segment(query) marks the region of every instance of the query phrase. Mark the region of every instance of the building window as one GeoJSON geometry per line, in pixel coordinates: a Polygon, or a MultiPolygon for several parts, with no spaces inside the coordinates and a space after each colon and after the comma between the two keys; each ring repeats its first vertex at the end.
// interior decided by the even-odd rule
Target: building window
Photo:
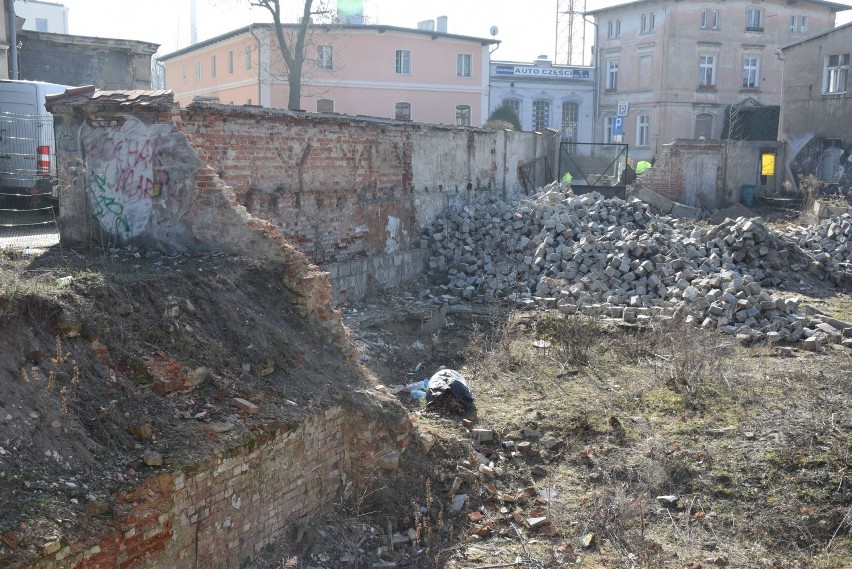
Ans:
{"type": "Polygon", "coordinates": [[[639,67],[638,71],[639,87],[640,90],[652,90],[653,68],[653,55],[639,55],[639,67]]]}
{"type": "Polygon", "coordinates": [[[745,57],[743,61],[743,88],[757,88],[759,85],[759,58],[745,57]]]}
{"type": "Polygon", "coordinates": [[[808,26],[808,17],[803,15],[798,17],[795,14],[790,17],[790,32],[796,34],[807,34],[808,26]]]}
{"type": "Polygon", "coordinates": [[[718,10],[712,10],[702,9],[700,17],[700,28],[703,29],[711,28],[714,29],[718,29],[719,18],[719,14],[718,10]]]}
{"type": "Polygon", "coordinates": [[[195,80],[198,81],[202,79],[202,62],[200,61],[196,61],[195,68],[195,80]]]}
{"type": "Polygon", "coordinates": [[[618,68],[619,64],[618,60],[609,60],[607,63],[606,88],[605,86],[606,91],[617,91],[618,75],[618,68]]]}
{"type": "Polygon", "coordinates": [[[318,99],[317,102],[317,112],[324,113],[334,113],[334,101],[329,99],[318,99]]]}
{"type": "Polygon", "coordinates": [[[317,45],[317,67],[326,70],[333,70],[333,48],[329,45],[317,45]]]}
{"type": "Polygon", "coordinates": [[[521,111],[521,101],[517,99],[503,99],[502,105],[506,106],[512,110],[515,114],[520,123],[521,111]]]}
{"type": "Polygon", "coordinates": [[[212,54],[211,59],[211,77],[216,77],[216,56],[212,54]]]}
{"type": "Polygon", "coordinates": [[[548,127],[550,123],[550,102],[543,100],[537,100],[533,102],[533,131],[540,131],[548,127]]]}
{"type": "Polygon", "coordinates": [[[395,119],[400,120],[411,120],[411,107],[410,103],[404,102],[399,102],[395,104],[395,119]]]}
{"type": "Polygon", "coordinates": [[[395,61],[395,72],[398,74],[404,74],[406,75],[411,73],[411,52],[408,50],[396,50],[395,61]]]}
{"type": "Polygon", "coordinates": [[[456,105],[456,126],[470,126],[471,122],[471,107],[468,105],[456,105]]]}
{"type": "Polygon", "coordinates": [[[37,32],[48,32],[48,20],[43,18],[35,18],[35,27],[37,32]]]}
{"type": "Polygon", "coordinates": [[[579,104],[575,102],[562,102],[562,115],[561,136],[563,141],[577,142],[577,137],[579,110],[579,104]]]}
{"type": "Polygon", "coordinates": [[[614,116],[607,116],[605,120],[604,137],[604,142],[609,144],[613,142],[613,130],[614,116]]]}
{"type": "Polygon", "coordinates": [[[705,113],[696,115],[695,120],[695,139],[712,139],[713,121],[713,115],[705,113]]]}
{"type": "Polygon", "coordinates": [[[763,32],[763,14],[761,9],[751,8],[747,9],[746,28],[747,31],[752,31],[763,32]]]}
{"type": "Polygon", "coordinates": [[[471,69],[472,65],[472,54],[457,54],[457,76],[462,77],[471,77],[472,75],[471,69]]]}
{"type": "Polygon", "coordinates": [[[715,88],[715,56],[700,56],[699,61],[699,88],[715,88]]]}
{"type": "Polygon", "coordinates": [[[608,20],[608,38],[612,39],[620,37],[621,19],[617,19],[613,20],[608,20]]]}
{"type": "Polygon", "coordinates": [[[845,93],[847,89],[848,74],[850,59],[850,53],[827,56],[826,60],[825,75],[825,85],[824,94],[830,94],[845,93]]]}
{"type": "Polygon", "coordinates": [[[228,52],[227,65],[227,72],[231,75],[234,71],[234,55],[233,50],[229,50],[228,52]]]}
{"type": "Polygon", "coordinates": [[[250,45],[245,46],[245,69],[249,71],[252,67],[252,49],[250,45]]]}
{"type": "Polygon", "coordinates": [[[647,14],[642,14],[641,19],[641,28],[640,33],[644,34],[653,32],[655,27],[655,13],[652,12],[647,14]]]}
{"type": "Polygon", "coordinates": [[[636,146],[647,147],[649,143],[649,128],[650,124],[648,115],[638,115],[636,125],[636,146]]]}

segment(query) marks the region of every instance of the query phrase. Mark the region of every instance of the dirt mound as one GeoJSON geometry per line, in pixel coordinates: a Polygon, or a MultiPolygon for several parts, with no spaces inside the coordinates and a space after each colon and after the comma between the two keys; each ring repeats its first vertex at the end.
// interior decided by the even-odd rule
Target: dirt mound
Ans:
{"type": "Polygon", "coordinates": [[[345,350],[328,343],[327,334],[296,314],[293,294],[282,283],[279,267],[247,259],[217,254],[169,257],[127,249],[92,255],[56,249],[34,260],[5,253],[0,263],[0,498],[0,565],[7,566],[35,554],[54,537],[96,530],[98,524],[108,524],[115,494],[151,476],[157,468],[189,464],[276,424],[290,424],[352,393],[368,379],[345,350]],[[247,413],[234,400],[238,398],[258,407],[255,413],[247,413]]]}

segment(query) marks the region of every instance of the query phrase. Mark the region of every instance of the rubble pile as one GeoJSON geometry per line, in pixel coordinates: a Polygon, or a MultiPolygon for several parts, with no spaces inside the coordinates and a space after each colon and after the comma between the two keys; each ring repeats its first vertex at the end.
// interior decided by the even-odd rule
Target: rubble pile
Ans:
{"type": "Polygon", "coordinates": [[[812,255],[815,261],[825,270],[827,275],[833,282],[838,283],[845,278],[852,278],[852,215],[845,213],[827,219],[816,225],[796,228],[791,236],[803,250],[812,255]]]}
{"type": "MultiPolygon", "coordinates": [[[[430,227],[423,238],[431,250],[430,273],[449,277],[440,290],[448,296],[469,300],[507,298],[520,306],[559,307],[564,311],[600,314],[635,323],[674,315],[751,340],[761,339],[795,341],[818,333],[806,316],[798,312],[798,300],[778,298],[762,288],[798,282],[805,271],[827,271],[830,263],[822,261],[825,250],[815,257],[802,251],[793,239],[770,230],[761,218],[737,218],[707,229],[690,222],[652,214],[642,200],[603,199],[598,193],[575,196],[567,186],[553,183],[534,196],[512,204],[486,198],[453,211],[430,227]]],[[[837,221],[825,230],[838,243],[847,225],[837,221]]]]}

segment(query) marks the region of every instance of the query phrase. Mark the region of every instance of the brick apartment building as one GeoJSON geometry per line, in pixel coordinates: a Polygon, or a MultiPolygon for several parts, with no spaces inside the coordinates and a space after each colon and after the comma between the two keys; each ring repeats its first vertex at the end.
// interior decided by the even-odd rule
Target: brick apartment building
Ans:
{"type": "Polygon", "coordinates": [[[631,156],[641,160],[659,154],[661,146],[677,138],[718,139],[723,131],[725,108],[745,101],[760,105],[779,105],[781,101],[782,65],[778,47],[834,27],[837,12],[852,9],[846,5],[820,0],[729,0],[723,3],[698,0],[636,0],[632,2],[587,12],[595,19],[600,123],[596,138],[609,143],[613,138],[613,125],[621,103],[628,103],[622,141],[631,145],[631,156]]]}

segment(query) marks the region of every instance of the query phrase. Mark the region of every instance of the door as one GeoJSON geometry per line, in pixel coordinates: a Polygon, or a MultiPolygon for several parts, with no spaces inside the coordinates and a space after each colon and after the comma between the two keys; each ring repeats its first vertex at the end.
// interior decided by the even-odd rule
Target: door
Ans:
{"type": "Polygon", "coordinates": [[[718,165],[718,157],[714,155],[699,155],[688,161],[684,167],[684,180],[685,184],[682,203],[694,207],[716,208],[716,188],[718,165]]]}

